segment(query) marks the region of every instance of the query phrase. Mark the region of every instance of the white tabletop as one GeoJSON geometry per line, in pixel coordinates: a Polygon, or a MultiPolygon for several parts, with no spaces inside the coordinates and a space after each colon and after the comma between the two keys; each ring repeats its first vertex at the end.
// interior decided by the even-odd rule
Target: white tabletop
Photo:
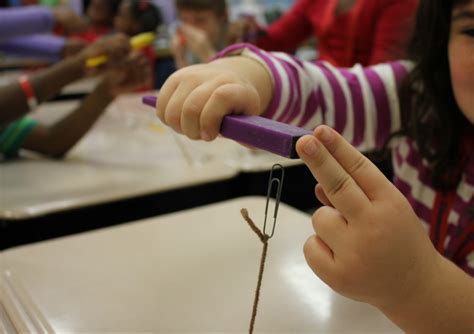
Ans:
{"type": "MultiPolygon", "coordinates": [[[[0,256],[3,267],[3,283],[2,303],[15,327],[41,333],[40,326],[52,332],[87,332],[222,333],[245,333],[248,329],[262,246],[260,242],[240,216],[240,209],[245,207],[258,224],[262,223],[265,200],[259,197],[246,197],[230,201],[70,237],[5,251],[0,256]]],[[[352,301],[337,295],[314,275],[305,262],[302,250],[304,242],[312,233],[310,216],[281,204],[275,235],[270,241],[256,324],[256,333],[401,333],[398,329],[373,307],[352,301]]]]}
{"type": "MultiPolygon", "coordinates": [[[[175,133],[161,123],[155,115],[154,110],[141,104],[141,94],[130,94],[118,98],[108,109],[92,129],[72,150],[64,160],[53,160],[34,157],[0,164],[0,187],[2,191],[0,203],[0,219],[25,219],[77,208],[154,193],[183,188],[215,181],[229,180],[241,172],[256,172],[269,171],[274,163],[279,163],[286,167],[301,164],[301,160],[289,160],[267,152],[249,149],[231,140],[220,138],[211,143],[191,140],[175,133]]],[[[66,115],[79,105],[79,101],[60,101],[43,104],[32,116],[45,124],[52,124],[66,115]]]]}
{"type": "MultiPolygon", "coordinates": [[[[211,182],[232,179],[237,173],[237,169],[233,168],[217,159],[203,160],[184,155],[175,135],[168,129],[160,125],[152,110],[142,105],[140,101],[140,95],[129,95],[118,99],[99,120],[93,128],[68,155],[64,160],[55,160],[39,158],[31,158],[11,161],[0,164],[0,188],[2,193],[0,203],[0,218],[15,219],[32,218],[50,213],[149,194],[188,187],[211,182]]],[[[52,122],[77,106],[79,102],[53,102],[45,105],[32,116],[48,123],[52,122]]]]}

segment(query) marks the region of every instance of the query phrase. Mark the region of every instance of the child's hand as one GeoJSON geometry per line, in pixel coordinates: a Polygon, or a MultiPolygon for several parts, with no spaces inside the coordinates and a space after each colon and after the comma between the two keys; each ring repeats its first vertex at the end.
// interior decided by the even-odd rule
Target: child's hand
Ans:
{"type": "Polygon", "coordinates": [[[263,33],[263,31],[258,24],[254,16],[248,16],[237,19],[233,22],[229,24],[228,32],[226,37],[228,45],[233,44],[245,42],[251,43],[255,43],[257,41],[259,33],[263,33]]]}
{"type": "Polygon", "coordinates": [[[316,190],[317,197],[326,205],[318,210],[313,216],[313,226],[317,234],[308,239],[303,250],[308,264],[319,277],[336,291],[350,298],[370,303],[384,310],[403,307],[414,301],[425,298],[431,282],[437,276],[442,257],[435,250],[415,213],[408,202],[392,183],[365,157],[333,130],[325,126],[315,129],[315,135],[302,137],[297,144],[297,151],[319,183],[316,190]]]}
{"type": "Polygon", "coordinates": [[[212,140],[217,137],[223,117],[231,113],[251,115],[260,115],[267,108],[272,94],[272,83],[269,75],[265,68],[256,61],[248,58],[236,56],[217,60],[208,64],[190,66],[176,72],[166,81],[159,93],[157,107],[157,115],[163,122],[171,127],[177,132],[185,135],[192,139],[212,140]]]}
{"type": "Polygon", "coordinates": [[[201,62],[207,62],[213,57],[216,52],[213,45],[209,38],[205,32],[190,25],[186,24],[182,24],[179,28],[179,34],[182,34],[182,38],[181,36],[180,39],[185,41],[186,48],[187,48],[198,57],[201,62]]]}
{"type": "Polygon", "coordinates": [[[171,51],[173,55],[175,62],[176,65],[178,69],[185,67],[189,65],[186,59],[186,47],[184,37],[182,33],[178,31],[177,32],[172,38],[170,45],[171,51]]]}
{"type": "Polygon", "coordinates": [[[83,50],[80,55],[84,60],[95,57],[104,55],[108,57],[108,62],[107,60],[106,66],[112,66],[112,67],[121,62],[130,54],[131,48],[129,37],[123,34],[114,34],[113,36],[105,37],[92,44],[83,50]]]}
{"type": "Polygon", "coordinates": [[[152,79],[152,75],[149,62],[144,55],[139,52],[133,52],[121,62],[117,63],[115,67],[110,67],[106,73],[102,82],[109,94],[114,97],[124,93],[128,93],[146,85],[151,84],[152,79]]]}
{"type": "Polygon", "coordinates": [[[63,51],[62,53],[65,58],[73,56],[77,54],[86,47],[86,43],[80,40],[74,39],[67,39],[64,45],[63,51]]]}

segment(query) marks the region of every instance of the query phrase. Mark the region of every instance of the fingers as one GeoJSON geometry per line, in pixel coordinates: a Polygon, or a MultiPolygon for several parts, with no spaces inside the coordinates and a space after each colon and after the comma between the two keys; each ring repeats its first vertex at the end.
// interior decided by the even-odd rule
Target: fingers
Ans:
{"type": "Polygon", "coordinates": [[[255,89],[247,85],[237,84],[231,84],[233,83],[220,86],[215,90],[207,102],[202,112],[200,120],[201,122],[201,135],[204,140],[213,140],[218,136],[222,120],[224,116],[232,113],[235,114],[243,114],[250,115],[258,113],[260,109],[260,99],[255,89]]]}
{"type": "Polygon", "coordinates": [[[317,198],[323,205],[333,207],[332,203],[330,201],[327,197],[323,188],[320,184],[317,184],[315,188],[315,194],[317,198]]]}
{"type": "Polygon", "coordinates": [[[104,48],[105,48],[105,52],[110,58],[109,63],[120,62],[130,54],[131,48],[130,41],[128,37],[122,34],[116,34],[105,41],[104,48]]]}
{"type": "Polygon", "coordinates": [[[212,84],[203,84],[194,89],[189,95],[184,102],[182,108],[182,116],[180,122],[182,133],[192,139],[201,139],[201,113],[215,88],[216,84],[210,83],[212,84]]]}
{"type": "Polygon", "coordinates": [[[316,235],[312,235],[306,242],[304,246],[304,253],[306,261],[315,274],[319,277],[325,282],[329,281],[329,273],[333,272],[336,265],[334,260],[332,250],[316,235]]]}
{"type": "Polygon", "coordinates": [[[338,252],[343,249],[346,243],[347,229],[348,227],[347,222],[341,214],[335,209],[331,207],[325,206],[320,208],[313,214],[312,221],[313,227],[316,233],[332,251],[334,257],[337,257],[338,252]]]}
{"type": "Polygon", "coordinates": [[[159,118],[177,132],[185,135],[192,139],[213,140],[218,136],[223,117],[231,113],[243,113],[250,115],[258,113],[260,109],[260,99],[256,89],[249,85],[238,81],[235,76],[217,71],[215,77],[210,80],[209,75],[205,75],[200,72],[200,65],[189,67],[175,73],[165,84],[158,95],[157,113],[159,118]]]}
{"type": "Polygon", "coordinates": [[[386,198],[389,188],[393,188],[392,184],[374,164],[356,149],[334,130],[326,126],[321,126],[316,129],[314,134],[324,145],[328,151],[339,163],[359,186],[370,200],[377,198],[386,198]]]}
{"type": "Polygon", "coordinates": [[[360,212],[371,205],[369,199],[357,184],[352,177],[328,151],[320,141],[313,136],[308,135],[301,138],[297,144],[297,151],[316,179],[320,183],[324,190],[327,198],[341,214],[349,220],[357,217],[360,212]]]}
{"type": "Polygon", "coordinates": [[[156,109],[156,113],[159,118],[162,122],[166,124],[165,118],[165,114],[169,101],[173,95],[181,80],[181,73],[185,72],[188,69],[184,69],[176,72],[169,77],[165,82],[159,92],[157,100],[156,109]]]}

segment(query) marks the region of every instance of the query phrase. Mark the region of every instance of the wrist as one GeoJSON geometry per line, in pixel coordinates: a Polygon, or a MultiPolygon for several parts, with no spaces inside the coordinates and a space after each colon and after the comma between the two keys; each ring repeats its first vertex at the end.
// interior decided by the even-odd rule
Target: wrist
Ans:
{"type": "Polygon", "coordinates": [[[470,332],[474,329],[474,323],[471,312],[474,306],[474,288],[473,279],[466,274],[454,264],[436,252],[437,256],[430,270],[426,271],[426,275],[422,275],[402,293],[389,304],[381,305],[375,305],[390,319],[405,332],[427,333],[470,332]]]}
{"type": "Polygon", "coordinates": [[[86,75],[86,68],[85,64],[87,59],[83,52],[81,52],[77,54],[68,58],[63,62],[69,67],[70,71],[69,70],[70,75],[76,79],[80,79],[86,75]]]}
{"type": "Polygon", "coordinates": [[[106,77],[99,82],[94,91],[104,102],[110,102],[116,98],[119,94],[115,93],[113,83],[111,83],[106,77]]]}

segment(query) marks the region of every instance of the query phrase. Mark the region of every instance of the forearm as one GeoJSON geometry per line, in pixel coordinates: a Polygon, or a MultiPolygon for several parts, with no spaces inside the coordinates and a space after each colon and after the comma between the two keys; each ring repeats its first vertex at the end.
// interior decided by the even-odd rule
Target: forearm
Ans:
{"type": "Polygon", "coordinates": [[[101,115],[109,104],[113,101],[114,97],[110,94],[107,88],[101,82],[91,94],[86,97],[80,107],[74,111],[69,115],[57,123],[49,127],[40,127],[25,141],[24,148],[50,156],[59,158],[65,155],[84,135],[101,115]]]}
{"type": "MultiPolygon", "coordinates": [[[[63,61],[50,68],[30,77],[30,82],[33,88],[36,98],[39,103],[47,100],[59,93],[62,88],[66,85],[81,78],[84,74],[84,58],[79,55],[63,61]]],[[[29,110],[25,94],[18,83],[13,83],[0,87],[0,126],[3,126],[27,113],[29,110]]]]}
{"type": "Polygon", "coordinates": [[[408,333],[474,333],[474,279],[470,277],[450,261],[440,256],[439,267],[439,277],[433,277],[432,281],[420,282],[418,291],[413,291],[404,304],[391,306],[386,308],[380,307],[386,316],[399,326],[403,330],[408,333]]]}

